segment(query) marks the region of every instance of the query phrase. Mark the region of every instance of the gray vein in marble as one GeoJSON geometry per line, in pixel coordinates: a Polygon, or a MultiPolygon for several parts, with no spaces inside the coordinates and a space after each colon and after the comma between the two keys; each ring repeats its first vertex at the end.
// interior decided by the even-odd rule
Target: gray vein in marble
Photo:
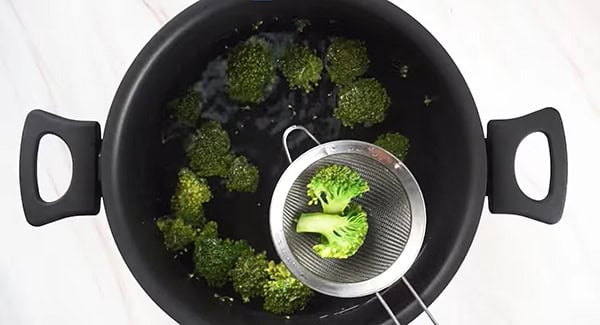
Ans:
{"type": "Polygon", "coordinates": [[[38,50],[30,36],[23,20],[14,4],[11,0],[6,0],[14,14],[22,30],[26,40],[30,51],[33,56],[36,67],[40,73],[40,75],[45,83],[48,94],[53,105],[50,105],[53,107],[46,107],[45,109],[52,112],[61,115],[57,108],[57,101],[53,93],[51,85],[52,80],[48,74],[46,70],[45,64],[38,50]]]}
{"type": "Polygon", "coordinates": [[[169,19],[168,15],[167,15],[161,7],[157,6],[156,7],[149,3],[148,0],[141,0],[144,5],[152,14],[158,21],[161,25],[164,25],[169,19]]]}

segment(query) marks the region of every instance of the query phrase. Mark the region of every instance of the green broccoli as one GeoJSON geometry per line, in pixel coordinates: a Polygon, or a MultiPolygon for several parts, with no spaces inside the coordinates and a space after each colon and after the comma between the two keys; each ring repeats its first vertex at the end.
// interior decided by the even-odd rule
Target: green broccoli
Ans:
{"type": "Polygon", "coordinates": [[[202,240],[213,239],[218,238],[218,224],[214,221],[208,221],[201,230],[196,237],[196,241],[202,240]]]}
{"type": "Polygon", "coordinates": [[[187,223],[195,227],[202,227],[205,221],[204,212],[202,204],[207,202],[211,199],[212,195],[206,179],[197,177],[189,168],[182,168],[178,174],[178,182],[174,194],[171,199],[171,208],[176,217],[180,217],[187,223]]]}
{"type": "Polygon", "coordinates": [[[298,310],[302,310],[313,295],[313,291],[295,278],[288,270],[283,263],[277,264],[270,260],[267,270],[271,279],[264,284],[264,302],[263,309],[270,312],[283,315],[290,314],[298,310]]]}
{"type": "Polygon", "coordinates": [[[198,238],[195,243],[196,247],[194,257],[195,268],[196,272],[204,278],[209,286],[214,287],[223,287],[229,280],[229,273],[234,267],[239,257],[254,254],[252,249],[244,240],[234,241],[230,239],[212,238],[205,238],[198,238]]]}
{"type": "Polygon", "coordinates": [[[348,85],[341,88],[338,97],[338,101],[337,105],[334,109],[334,117],[341,121],[344,126],[352,127],[356,124],[363,124],[366,126],[384,121],[386,111],[390,105],[391,101],[385,88],[375,78],[364,78],[356,81],[348,85]]]}
{"type": "Polygon", "coordinates": [[[226,187],[229,191],[250,192],[255,192],[258,184],[259,174],[257,167],[249,163],[246,157],[242,156],[238,156],[233,161],[226,176],[226,187]]]}
{"type": "Polygon", "coordinates": [[[162,232],[166,248],[170,251],[179,251],[183,249],[194,242],[198,233],[191,225],[185,223],[183,219],[179,218],[169,218],[165,217],[157,220],[156,222],[158,229],[162,232]]]}
{"type": "Polygon", "coordinates": [[[324,258],[330,258],[345,259],[355,254],[362,245],[365,239],[368,228],[367,215],[359,204],[350,204],[343,215],[332,214],[328,214],[320,212],[312,213],[303,213],[299,218],[296,229],[297,233],[318,233],[322,235],[320,243],[313,246],[313,250],[320,256],[324,258]]]}
{"type": "Polygon", "coordinates": [[[357,172],[346,166],[333,164],[319,169],[307,185],[307,194],[310,199],[308,204],[311,205],[321,204],[324,213],[329,214],[342,214],[352,199],[369,190],[368,184],[357,172]]]}
{"type": "Polygon", "coordinates": [[[249,302],[251,298],[258,297],[263,295],[263,288],[269,277],[267,272],[268,262],[266,258],[266,252],[255,255],[242,256],[238,260],[234,269],[230,273],[231,278],[234,290],[239,293],[244,302],[249,302]]]}
{"type": "Polygon", "coordinates": [[[321,72],[323,68],[323,65],[320,58],[307,47],[300,45],[292,45],[286,49],[281,60],[281,69],[284,76],[288,82],[291,89],[300,88],[304,89],[305,92],[310,92],[318,83],[321,77],[321,72]]]}
{"type": "Polygon", "coordinates": [[[200,116],[203,104],[202,94],[192,89],[188,89],[188,90],[184,96],[175,99],[168,103],[167,106],[171,113],[181,125],[188,127],[195,126],[197,121],[200,116]]]}
{"type": "Polygon", "coordinates": [[[408,151],[410,146],[408,138],[404,136],[399,133],[395,132],[396,133],[388,133],[380,135],[374,143],[376,145],[388,151],[402,161],[406,159],[408,151]]]}
{"type": "Polygon", "coordinates": [[[227,133],[218,122],[210,121],[205,123],[197,130],[192,139],[190,146],[187,148],[186,153],[189,163],[189,167],[199,176],[203,177],[212,176],[225,176],[229,170],[229,166],[233,160],[233,156],[230,151],[230,139],[227,133]]]}
{"type": "Polygon", "coordinates": [[[360,76],[364,74],[368,69],[370,61],[367,54],[367,50],[363,41],[346,39],[347,38],[334,38],[326,53],[326,67],[330,77],[331,81],[339,85],[346,85],[350,83],[360,76]]]}
{"type": "Polygon", "coordinates": [[[306,29],[308,27],[312,24],[310,20],[306,19],[294,19],[294,23],[296,28],[296,31],[299,33],[303,33],[306,29]]]}
{"type": "Polygon", "coordinates": [[[227,64],[227,93],[232,100],[242,103],[249,104],[259,104],[265,100],[265,96],[274,82],[275,78],[275,73],[274,56],[272,46],[266,40],[257,37],[253,37],[235,46],[231,51],[227,64]]]}

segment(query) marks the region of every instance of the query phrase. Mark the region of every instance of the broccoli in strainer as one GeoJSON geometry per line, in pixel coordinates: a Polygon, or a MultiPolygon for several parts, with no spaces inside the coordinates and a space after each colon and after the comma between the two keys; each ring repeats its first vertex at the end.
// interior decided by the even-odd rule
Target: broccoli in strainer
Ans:
{"type": "Polygon", "coordinates": [[[321,204],[323,211],[319,212],[301,214],[296,226],[296,233],[314,233],[321,234],[320,242],[313,246],[313,250],[320,256],[324,258],[332,258],[345,259],[355,254],[362,245],[366,237],[368,228],[367,215],[359,204],[351,203],[352,199],[369,190],[368,184],[357,172],[346,166],[338,165],[330,165],[319,170],[307,185],[307,193],[310,198],[309,204],[321,204]]]}

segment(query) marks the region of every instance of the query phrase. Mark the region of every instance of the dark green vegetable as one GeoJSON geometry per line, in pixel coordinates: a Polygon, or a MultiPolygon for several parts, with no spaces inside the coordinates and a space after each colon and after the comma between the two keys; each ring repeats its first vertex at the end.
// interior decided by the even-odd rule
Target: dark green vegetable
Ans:
{"type": "Polygon", "coordinates": [[[264,302],[263,309],[276,314],[285,315],[293,313],[304,308],[313,295],[313,291],[304,285],[292,275],[282,262],[278,264],[270,260],[267,270],[271,279],[264,285],[264,302]]]}
{"type": "Polygon", "coordinates": [[[234,241],[230,239],[212,238],[200,238],[195,242],[196,246],[194,254],[195,269],[197,274],[203,277],[209,286],[214,287],[223,287],[229,280],[229,273],[234,267],[239,257],[253,254],[252,248],[243,240],[234,241]]]}
{"type": "Polygon", "coordinates": [[[200,116],[203,104],[202,94],[190,88],[186,93],[186,94],[169,102],[167,106],[171,113],[181,125],[188,127],[195,126],[200,116]]]}
{"type": "Polygon", "coordinates": [[[352,127],[357,124],[363,124],[366,126],[382,122],[385,117],[385,113],[391,102],[386,90],[375,78],[364,78],[356,81],[340,89],[337,106],[334,110],[334,117],[342,121],[344,126],[352,127]]]}
{"type": "Polygon", "coordinates": [[[189,167],[199,176],[203,177],[212,176],[224,176],[228,173],[230,164],[233,160],[233,156],[230,151],[230,139],[227,133],[218,122],[210,121],[205,123],[197,130],[192,139],[190,146],[187,148],[186,153],[189,163],[189,167]]]}
{"type": "Polygon", "coordinates": [[[339,85],[346,85],[350,83],[360,76],[364,74],[368,69],[370,61],[368,57],[366,46],[363,41],[347,39],[345,38],[334,38],[327,51],[326,58],[326,67],[330,77],[331,81],[339,85]]]}
{"type": "Polygon", "coordinates": [[[289,84],[291,89],[301,88],[307,93],[313,90],[313,86],[317,85],[321,77],[321,72],[323,69],[323,65],[320,58],[312,51],[308,47],[300,45],[292,45],[285,51],[281,60],[281,69],[284,76],[289,84]]]}
{"type": "Polygon", "coordinates": [[[306,19],[295,19],[294,22],[296,29],[297,32],[299,33],[303,33],[306,28],[311,25],[311,24],[310,20],[306,19]]]}
{"type": "Polygon", "coordinates": [[[251,298],[262,296],[264,292],[264,286],[269,278],[269,274],[267,272],[268,262],[266,258],[266,253],[262,251],[262,253],[254,255],[243,256],[239,258],[234,269],[230,273],[233,287],[236,292],[240,294],[244,302],[249,302],[251,298]]]}
{"type": "Polygon", "coordinates": [[[423,102],[425,106],[429,107],[432,103],[434,100],[435,99],[429,96],[430,95],[426,95],[424,96],[424,100],[423,102]]]}
{"type": "Polygon", "coordinates": [[[258,184],[259,174],[257,167],[249,163],[246,157],[242,156],[238,156],[232,162],[226,177],[226,187],[229,191],[248,192],[255,192],[258,184]]]}
{"type": "Polygon", "coordinates": [[[380,135],[374,143],[375,145],[379,146],[388,151],[394,155],[403,162],[406,159],[408,152],[410,146],[408,138],[399,133],[395,132],[393,133],[388,133],[380,135]]]}
{"type": "Polygon", "coordinates": [[[264,39],[257,37],[253,37],[235,46],[231,51],[227,65],[227,92],[230,98],[235,101],[246,104],[257,104],[264,101],[275,79],[275,71],[273,51],[272,46],[264,39]]]}
{"type": "Polygon", "coordinates": [[[369,190],[368,184],[357,172],[346,166],[340,165],[329,165],[318,170],[307,185],[307,194],[310,199],[308,205],[315,205],[320,203],[325,214],[342,214],[352,199],[369,190]]]}
{"type": "Polygon", "coordinates": [[[206,179],[198,177],[188,168],[182,168],[178,174],[178,182],[174,194],[171,199],[171,208],[176,217],[179,217],[187,223],[195,227],[202,227],[205,221],[204,212],[202,204],[207,202],[211,199],[212,195],[206,179]]]}
{"type": "Polygon", "coordinates": [[[182,250],[193,243],[198,233],[191,225],[185,223],[183,219],[179,218],[170,218],[164,217],[156,221],[157,226],[163,235],[165,247],[170,251],[178,251],[182,250]]]}
{"type": "Polygon", "coordinates": [[[313,250],[320,256],[324,258],[330,258],[345,259],[355,254],[362,245],[365,239],[368,228],[367,215],[359,204],[350,204],[343,216],[334,214],[328,214],[320,212],[312,213],[303,213],[299,218],[296,229],[297,233],[317,233],[322,235],[321,239],[319,244],[313,246],[313,250]]]}
{"type": "Polygon", "coordinates": [[[218,238],[218,224],[214,221],[208,221],[197,235],[196,240],[202,240],[218,238]]]}

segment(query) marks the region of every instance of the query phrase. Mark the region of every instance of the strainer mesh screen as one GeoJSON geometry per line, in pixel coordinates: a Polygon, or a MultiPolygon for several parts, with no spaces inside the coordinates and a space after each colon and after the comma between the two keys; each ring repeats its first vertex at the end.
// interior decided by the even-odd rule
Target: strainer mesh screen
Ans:
{"type": "MultiPolygon", "coordinates": [[[[368,280],[384,272],[398,259],[404,248],[409,236],[411,225],[411,213],[409,201],[401,181],[384,165],[372,158],[360,154],[346,153],[340,153],[327,156],[315,162],[302,172],[293,185],[286,199],[283,218],[283,227],[286,240],[292,253],[301,265],[317,276],[332,281],[342,283],[353,283],[368,280]],[[345,260],[333,259],[324,259],[315,254],[311,247],[317,243],[320,235],[314,234],[299,234],[295,232],[296,220],[303,212],[311,211],[307,206],[308,198],[306,194],[306,185],[318,169],[331,164],[339,164],[346,165],[359,173],[368,183],[371,190],[354,200],[362,205],[368,215],[369,227],[366,239],[363,245],[355,255],[345,260]]],[[[321,207],[317,206],[311,209],[316,211],[321,207]]]]}

